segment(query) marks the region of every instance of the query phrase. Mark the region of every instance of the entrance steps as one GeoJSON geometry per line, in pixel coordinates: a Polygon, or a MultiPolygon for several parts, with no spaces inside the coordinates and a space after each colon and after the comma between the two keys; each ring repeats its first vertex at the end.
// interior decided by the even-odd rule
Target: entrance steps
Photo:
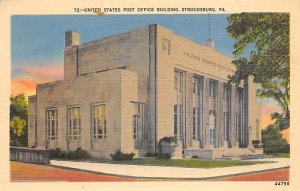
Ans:
{"type": "Polygon", "coordinates": [[[184,149],[183,152],[183,157],[188,158],[192,157],[197,158],[210,160],[213,159],[232,160],[240,160],[255,159],[262,158],[263,156],[263,150],[261,149],[238,148],[216,148],[214,149],[184,149]]]}

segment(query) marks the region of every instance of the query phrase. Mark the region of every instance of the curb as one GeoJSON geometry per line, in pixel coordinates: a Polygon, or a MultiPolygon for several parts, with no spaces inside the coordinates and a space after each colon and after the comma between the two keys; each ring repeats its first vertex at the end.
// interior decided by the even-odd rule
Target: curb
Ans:
{"type": "Polygon", "coordinates": [[[270,171],[283,169],[290,168],[290,166],[286,166],[275,168],[263,170],[259,170],[255,171],[238,173],[225,175],[218,176],[214,176],[199,178],[186,178],[162,177],[148,177],[132,176],[124,175],[109,173],[95,171],[89,170],[80,169],[71,167],[67,167],[56,165],[52,165],[50,164],[49,166],[55,167],[63,169],[73,170],[91,173],[96,174],[107,175],[120,177],[125,178],[131,178],[147,180],[202,180],[215,179],[222,178],[231,177],[249,174],[259,173],[266,172],[270,171]]]}

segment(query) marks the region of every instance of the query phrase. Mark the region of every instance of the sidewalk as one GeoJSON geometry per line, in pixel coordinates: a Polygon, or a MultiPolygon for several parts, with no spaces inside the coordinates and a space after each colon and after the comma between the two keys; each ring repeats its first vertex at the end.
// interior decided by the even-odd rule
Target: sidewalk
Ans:
{"type": "Polygon", "coordinates": [[[76,169],[100,173],[115,175],[130,177],[145,178],[172,179],[202,179],[218,177],[222,177],[231,175],[235,175],[249,173],[258,172],[287,167],[289,167],[289,158],[267,158],[269,159],[264,159],[250,160],[253,161],[274,161],[275,163],[240,166],[227,167],[219,168],[211,168],[207,169],[201,168],[191,168],[173,167],[151,166],[132,165],[116,164],[99,163],[85,162],[61,161],[55,160],[51,160],[50,163],[51,165],[60,167],[76,169]]]}

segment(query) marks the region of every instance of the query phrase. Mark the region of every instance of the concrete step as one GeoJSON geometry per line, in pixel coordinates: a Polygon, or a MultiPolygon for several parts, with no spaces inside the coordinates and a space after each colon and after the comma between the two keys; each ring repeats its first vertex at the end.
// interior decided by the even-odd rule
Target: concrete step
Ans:
{"type": "Polygon", "coordinates": [[[232,157],[216,157],[215,160],[232,160],[234,158],[232,157]]]}
{"type": "Polygon", "coordinates": [[[241,160],[258,159],[261,159],[265,157],[262,155],[241,155],[240,158],[241,156],[241,160]]]}

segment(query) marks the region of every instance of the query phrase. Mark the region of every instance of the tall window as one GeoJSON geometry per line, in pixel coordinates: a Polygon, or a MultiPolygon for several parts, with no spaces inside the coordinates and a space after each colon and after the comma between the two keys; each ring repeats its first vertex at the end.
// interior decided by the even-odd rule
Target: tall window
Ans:
{"type": "Polygon", "coordinates": [[[69,138],[72,140],[78,140],[80,139],[81,131],[80,112],[80,108],[78,107],[69,107],[67,110],[68,125],[69,133],[69,138]]]}
{"type": "Polygon", "coordinates": [[[196,140],[200,139],[201,127],[202,127],[201,123],[202,115],[202,109],[203,91],[203,77],[199,76],[193,76],[193,117],[193,139],[196,140]]]}
{"type": "Polygon", "coordinates": [[[215,146],[216,144],[215,134],[216,124],[216,98],[217,86],[217,82],[213,81],[210,81],[209,86],[209,142],[210,144],[215,146]]]}
{"type": "Polygon", "coordinates": [[[179,140],[183,140],[184,130],[184,120],[183,107],[185,84],[184,86],[185,78],[185,74],[183,71],[175,70],[174,73],[174,86],[175,94],[176,98],[174,106],[174,136],[178,137],[179,140]]]}
{"type": "Polygon", "coordinates": [[[140,149],[144,147],[145,139],[145,135],[146,133],[144,125],[144,103],[132,101],[134,112],[132,116],[132,136],[134,140],[134,145],[135,149],[140,149]]]}
{"type": "Polygon", "coordinates": [[[132,122],[133,126],[133,136],[134,140],[136,140],[138,135],[139,120],[139,116],[137,115],[133,115],[133,124],[132,122]]]}
{"type": "Polygon", "coordinates": [[[236,92],[237,100],[236,98],[238,109],[236,116],[236,133],[237,141],[241,143],[242,139],[242,121],[243,105],[243,89],[241,88],[237,88],[236,92]]]}
{"type": "Polygon", "coordinates": [[[210,145],[214,145],[215,147],[215,125],[216,121],[215,114],[213,110],[211,110],[209,114],[209,143],[210,145]]]}
{"type": "Polygon", "coordinates": [[[178,127],[177,128],[178,125],[178,106],[176,105],[174,105],[174,136],[177,137],[178,131],[177,133],[178,127]]]}
{"type": "MultiPolygon", "coordinates": [[[[240,140],[240,129],[239,131],[240,127],[239,129],[240,125],[240,118],[239,114],[236,114],[235,117],[235,124],[236,130],[235,128],[236,132],[236,141],[239,142],[240,140]]],[[[237,146],[239,146],[238,144],[237,146]]]]}
{"type": "Polygon", "coordinates": [[[215,100],[216,96],[216,94],[217,82],[213,81],[210,81],[210,90],[209,95],[211,99],[215,100]]]}
{"type": "Polygon", "coordinates": [[[194,106],[193,111],[193,116],[192,114],[193,120],[193,133],[192,131],[193,135],[193,140],[194,140],[198,139],[196,138],[196,134],[197,122],[196,109],[194,106]]]}
{"type": "Polygon", "coordinates": [[[223,125],[224,141],[229,141],[230,135],[230,125],[229,127],[230,121],[230,95],[231,97],[230,86],[228,85],[224,85],[223,98],[224,98],[223,103],[224,104],[223,111],[223,125]]]}
{"type": "Polygon", "coordinates": [[[47,134],[48,140],[53,140],[58,139],[58,114],[57,109],[47,109],[46,112],[46,124],[47,134]]]}
{"type": "Polygon", "coordinates": [[[105,139],[106,137],[106,124],[105,105],[92,105],[91,107],[91,111],[92,115],[91,120],[93,136],[94,139],[105,139]]]}

